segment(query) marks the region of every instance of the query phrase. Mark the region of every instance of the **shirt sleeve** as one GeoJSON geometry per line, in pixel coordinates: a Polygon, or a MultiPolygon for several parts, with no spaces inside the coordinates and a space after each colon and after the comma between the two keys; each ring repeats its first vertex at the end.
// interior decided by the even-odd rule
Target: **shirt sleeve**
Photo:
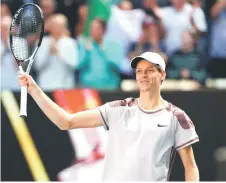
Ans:
{"type": "Polygon", "coordinates": [[[179,150],[194,143],[199,141],[199,138],[196,132],[195,127],[193,123],[186,113],[185,112],[181,110],[177,110],[175,114],[176,118],[175,117],[176,122],[176,126],[175,141],[175,149],[178,150],[179,150]]]}
{"type": "Polygon", "coordinates": [[[206,32],[207,32],[207,25],[204,12],[203,11],[201,8],[197,8],[194,13],[194,20],[195,24],[199,30],[199,31],[206,32]]]}
{"type": "Polygon", "coordinates": [[[118,101],[114,101],[106,103],[103,105],[99,107],[98,108],[101,115],[103,125],[105,129],[105,130],[109,130],[111,128],[112,122],[115,122],[113,121],[118,120],[119,107],[121,106],[121,102],[119,99],[118,101]]]}

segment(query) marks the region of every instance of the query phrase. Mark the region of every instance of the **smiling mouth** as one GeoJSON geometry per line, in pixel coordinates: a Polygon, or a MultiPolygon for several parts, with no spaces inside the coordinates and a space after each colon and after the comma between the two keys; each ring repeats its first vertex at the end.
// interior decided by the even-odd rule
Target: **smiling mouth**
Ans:
{"type": "Polygon", "coordinates": [[[141,81],[141,83],[149,83],[149,81],[141,81]]]}

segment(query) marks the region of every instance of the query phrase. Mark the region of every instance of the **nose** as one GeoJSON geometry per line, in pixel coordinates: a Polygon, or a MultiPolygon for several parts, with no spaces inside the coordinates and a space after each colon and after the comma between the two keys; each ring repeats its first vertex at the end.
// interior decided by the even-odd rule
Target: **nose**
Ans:
{"type": "Polygon", "coordinates": [[[143,78],[147,78],[147,74],[148,76],[147,72],[149,71],[145,70],[141,72],[141,77],[143,78]]]}

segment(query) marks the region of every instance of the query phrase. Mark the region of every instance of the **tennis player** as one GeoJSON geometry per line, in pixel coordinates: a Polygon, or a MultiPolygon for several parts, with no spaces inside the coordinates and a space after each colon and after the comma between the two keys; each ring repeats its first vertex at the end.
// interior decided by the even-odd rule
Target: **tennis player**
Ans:
{"type": "Polygon", "coordinates": [[[124,100],[113,101],[91,110],[70,114],[66,112],[51,100],[40,88],[30,76],[24,73],[19,74],[19,82],[21,86],[28,85],[28,91],[33,98],[48,118],[57,126],[62,130],[67,130],[77,128],[86,128],[103,126],[109,133],[105,159],[105,166],[103,180],[112,181],[165,181],[169,180],[170,170],[171,170],[175,152],[178,151],[185,170],[185,181],[199,181],[199,172],[195,160],[191,145],[199,140],[198,136],[195,130],[193,123],[184,111],[168,102],[161,97],[160,90],[160,86],[166,76],[165,67],[165,63],[163,59],[159,54],[151,52],[146,52],[132,59],[131,63],[131,67],[135,69],[136,73],[136,79],[140,93],[139,98],[128,98],[124,100]]]}

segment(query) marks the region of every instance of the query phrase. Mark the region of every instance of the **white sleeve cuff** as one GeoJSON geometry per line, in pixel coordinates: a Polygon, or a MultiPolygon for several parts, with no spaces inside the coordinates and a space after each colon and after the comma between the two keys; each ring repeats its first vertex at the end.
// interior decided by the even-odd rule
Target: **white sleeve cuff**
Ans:
{"type": "Polygon", "coordinates": [[[180,145],[175,148],[177,150],[179,150],[190,145],[199,141],[199,137],[197,137],[184,143],[180,145]]]}

